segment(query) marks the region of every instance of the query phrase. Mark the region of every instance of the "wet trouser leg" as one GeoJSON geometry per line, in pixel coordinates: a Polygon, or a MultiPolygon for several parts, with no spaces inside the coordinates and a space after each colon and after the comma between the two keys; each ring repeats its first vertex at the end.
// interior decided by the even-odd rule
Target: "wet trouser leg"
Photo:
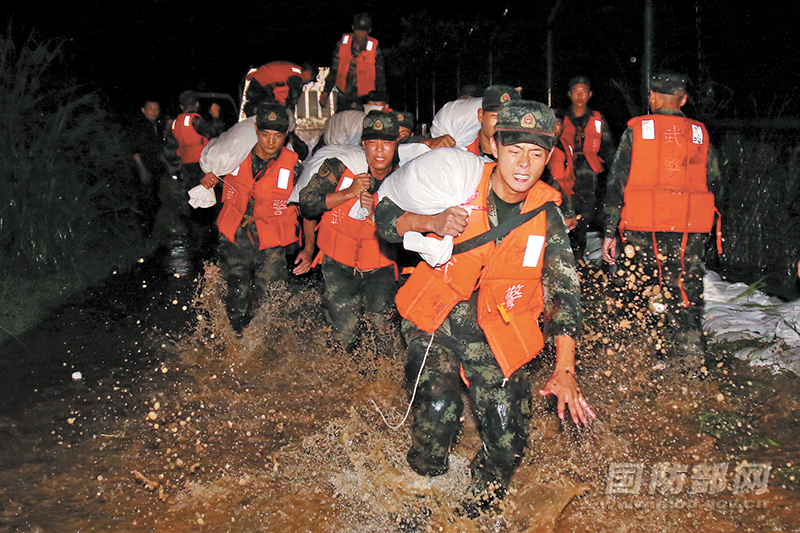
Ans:
{"type": "Polygon", "coordinates": [[[261,250],[249,241],[245,230],[240,228],[235,237],[236,242],[232,243],[220,233],[219,238],[219,263],[222,274],[227,284],[227,295],[225,299],[228,316],[235,329],[245,327],[260,303],[260,296],[270,282],[288,279],[285,248],[278,247],[261,250]]]}
{"type": "Polygon", "coordinates": [[[657,261],[653,245],[653,233],[643,232],[625,232],[626,241],[634,247],[635,253],[634,260],[642,265],[644,273],[650,277],[646,285],[658,285],[661,280],[661,293],[666,309],[666,313],[670,329],[680,337],[702,338],[702,318],[704,306],[703,293],[703,284],[704,268],[703,262],[706,234],[694,233],[687,234],[686,246],[681,260],[682,233],[658,232],[655,235],[657,251],[661,260],[657,261]],[[689,305],[685,306],[681,289],[681,276],[683,290],[689,305]]]}
{"type": "Polygon", "coordinates": [[[417,386],[411,430],[412,445],[407,456],[410,465],[419,475],[434,476],[444,474],[448,469],[448,458],[451,447],[460,429],[460,419],[464,408],[461,396],[464,386],[459,374],[459,367],[456,355],[444,344],[452,344],[446,334],[447,324],[435,332],[435,340],[428,350],[431,335],[418,329],[411,322],[404,320],[402,326],[403,334],[408,345],[408,360],[406,366],[406,381],[413,389],[419,374],[419,382],[417,386]],[[425,364],[420,375],[420,368],[424,359],[425,364]]]}
{"type": "Polygon", "coordinates": [[[346,348],[354,339],[361,314],[366,313],[379,323],[385,321],[384,316],[391,307],[397,287],[394,278],[394,266],[387,267],[363,273],[326,257],[321,268],[325,285],[323,300],[324,311],[328,322],[332,327],[334,335],[346,348]]]}
{"type": "MultiPolygon", "coordinates": [[[[456,307],[442,326],[436,332],[419,384],[412,428],[412,447],[408,454],[409,462],[417,472],[428,475],[445,472],[447,467],[447,455],[460,426],[459,419],[463,408],[460,400],[461,386],[458,372],[462,368],[469,383],[468,392],[471,408],[483,445],[471,464],[474,492],[480,492],[495,483],[505,487],[520,463],[527,443],[531,401],[529,385],[522,371],[518,371],[505,384],[503,374],[473,314],[474,308],[464,302],[456,307]]],[[[409,347],[409,362],[406,368],[408,380],[412,385],[431,336],[404,322],[403,332],[409,347]]]]}
{"type": "Polygon", "coordinates": [[[587,242],[586,234],[594,223],[597,215],[597,176],[582,156],[575,162],[575,183],[573,188],[574,192],[572,197],[573,207],[579,218],[576,228],[569,232],[570,240],[576,262],[584,258],[587,242]]]}

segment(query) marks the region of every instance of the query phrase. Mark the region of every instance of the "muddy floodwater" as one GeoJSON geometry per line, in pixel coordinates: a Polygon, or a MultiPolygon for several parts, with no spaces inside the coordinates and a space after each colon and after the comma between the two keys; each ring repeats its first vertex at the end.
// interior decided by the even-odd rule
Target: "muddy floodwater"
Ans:
{"type": "Polygon", "coordinates": [[[592,267],[581,268],[586,329],[578,344],[580,385],[599,417],[585,429],[558,420],[553,402],[537,394],[552,370],[553,352],[546,352],[528,366],[534,401],[529,448],[507,496],[490,514],[472,520],[455,513],[469,483],[469,462],[480,445],[472,418],[467,414],[447,475],[430,479],[417,476],[406,463],[409,421],[405,417],[411,390],[403,383],[403,345],[396,331],[365,328],[361,343],[349,354],[332,341],[321,312],[319,277],[273,287],[263,308],[240,338],[229,328],[220,299],[220,274],[212,265],[199,274],[184,266],[174,252],[163,251],[125,275],[114,274],[108,282],[47,317],[34,331],[2,344],[3,400],[0,416],[0,532],[156,531],[185,532],[504,532],[708,532],[800,530],[798,475],[800,471],[800,379],[745,367],[714,345],[705,359],[680,365],[662,357],[651,310],[620,300],[606,274],[592,267]]]}

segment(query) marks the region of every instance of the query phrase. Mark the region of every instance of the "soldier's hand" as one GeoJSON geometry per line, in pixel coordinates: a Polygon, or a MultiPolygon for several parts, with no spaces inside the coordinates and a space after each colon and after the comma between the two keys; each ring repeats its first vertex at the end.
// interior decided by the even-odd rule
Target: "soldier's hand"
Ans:
{"type": "Polygon", "coordinates": [[[578,225],[578,221],[577,217],[572,217],[570,218],[566,218],[565,221],[566,226],[569,231],[570,231],[574,230],[577,226],[578,225]]]}
{"type": "Polygon", "coordinates": [[[447,209],[441,213],[433,216],[432,223],[432,231],[443,237],[448,235],[453,236],[458,236],[465,228],[468,222],[469,212],[461,207],[454,206],[447,209]]]}
{"type": "Polygon", "coordinates": [[[423,143],[430,148],[433,149],[444,147],[455,147],[456,143],[454,138],[447,134],[442,136],[425,140],[423,143]]]}
{"type": "Polygon", "coordinates": [[[320,106],[326,106],[328,102],[329,97],[329,93],[325,92],[321,92],[319,98],[319,102],[320,106]]]}
{"type": "Polygon", "coordinates": [[[297,265],[292,271],[294,275],[301,275],[306,273],[311,270],[312,258],[312,252],[304,249],[297,256],[295,260],[294,264],[297,265]]]}
{"type": "Polygon", "coordinates": [[[605,238],[603,243],[602,250],[602,256],[605,261],[610,264],[615,264],[616,252],[616,238],[605,238]]]}
{"type": "Polygon", "coordinates": [[[363,192],[368,190],[370,186],[370,177],[368,173],[362,173],[354,176],[353,182],[347,190],[351,195],[351,197],[359,196],[363,192]]]}
{"type": "Polygon", "coordinates": [[[558,370],[540,391],[541,396],[546,396],[550,394],[556,395],[558,402],[558,415],[562,422],[565,418],[565,406],[569,406],[570,415],[573,421],[576,425],[583,423],[584,425],[588,424],[588,417],[596,418],[595,414],[581,392],[573,372],[562,370],[558,370]]]}
{"type": "Polygon", "coordinates": [[[220,108],[219,104],[215,103],[214,103],[210,105],[209,111],[210,115],[214,118],[219,118],[220,114],[220,108]]]}
{"type": "Polygon", "coordinates": [[[374,213],[374,199],[373,195],[366,191],[364,191],[359,195],[360,203],[361,207],[367,210],[371,218],[374,213]]]}
{"type": "Polygon", "coordinates": [[[218,177],[213,173],[209,172],[202,178],[200,184],[207,189],[213,188],[218,181],[218,177]]]}

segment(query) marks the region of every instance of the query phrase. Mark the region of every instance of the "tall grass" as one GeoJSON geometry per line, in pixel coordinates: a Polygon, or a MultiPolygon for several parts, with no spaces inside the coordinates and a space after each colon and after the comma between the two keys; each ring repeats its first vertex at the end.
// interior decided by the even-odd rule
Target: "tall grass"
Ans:
{"type": "Polygon", "coordinates": [[[137,236],[134,208],[134,188],[119,126],[115,125],[104,109],[100,96],[70,76],[68,67],[63,62],[62,45],[55,41],[37,42],[32,35],[18,44],[14,42],[10,25],[6,35],[0,35],[0,114],[3,126],[0,130],[0,267],[7,276],[39,276],[69,269],[82,270],[94,255],[120,255],[137,236]]]}

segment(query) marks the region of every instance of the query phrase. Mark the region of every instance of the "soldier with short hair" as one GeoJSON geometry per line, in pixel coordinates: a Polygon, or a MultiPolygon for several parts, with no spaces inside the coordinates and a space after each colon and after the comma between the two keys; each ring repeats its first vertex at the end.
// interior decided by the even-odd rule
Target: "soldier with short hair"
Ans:
{"type": "Polygon", "coordinates": [[[370,92],[376,91],[381,94],[386,95],[386,84],[383,55],[378,45],[378,40],[369,35],[372,29],[372,19],[368,13],[359,13],[354,16],[352,27],[353,33],[343,34],[334,51],[329,72],[326,78],[323,91],[320,95],[320,104],[325,107],[331,92],[336,86],[336,112],[348,109],[363,109],[364,100],[370,92]]]}
{"type": "Polygon", "coordinates": [[[377,235],[374,219],[376,194],[383,181],[398,165],[396,150],[399,128],[396,115],[390,112],[372,111],[363,118],[361,137],[366,163],[366,172],[356,173],[337,158],[326,159],[307,186],[300,191],[300,209],[304,217],[311,219],[321,218],[317,240],[320,252],[313,264],[320,264],[325,284],[323,301],[326,318],[333,328],[334,334],[344,347],[350,347],[357,338],[357,327],[362,315],[379,326],[387,323],[387,315],[391,310],[397,284],[396,248],[377,235]]]}
{"type": "Polygon", "coordinates": [[[669,328],[675,332],[676,349],[695,353],[705,347],[702,326],[703,302],[704,244],[713,227],[716,209],[714,199],[720,176],[718,162],[703,123],[686,117],[681,108],[687,101],[686,76],[672,72],[662,72],[653,76],[650,82],[649,105],[653,113],[631,119],[622,137],[610,171],[604,208],[605,230],[602,258],[611,265],[617,261],[617,243],[615,235],[618,227],[625,246],[625,260],[642,264],[646,278],[634,276],[640,290],[654,283],[658,285],[654,295],[660,297],[666,305],[669,328]]]}
{"type": "MultiPolygon", "coordinates": [[[[417,473],[427,476],[443,475],[449,468],[448,455],[461,426],[463,383],[467,384],[469,401],[483,444],[472,463],[472,494],[483,497],[489,490],[502,497],[522,457],[527,441],[532,398],[523,366],[535,357],[544,345],[546,336],[554,338],[556,349],[556,371],[539,393],[557,395],[559,418],[564,419],[567,405],[575,424],[586,423],[594,414],[577,385],[575,369],[575,340],[580,328],[580,287],[562,213],[559,209],[560,193],[540,180],[554,143],[555,119],[551,110],[537,101],[508,100],[500,108],[490,150],[498,162],[484,162],[458,149],[442,149],[426,154],[409,163],[422,169],[447,167],[448,177],[479,184],[467,201],[469,210],[457,205],[430,216],[396,204],[413,191],[401,174],[391,177],[375,215],[382,235],[392,242],[400,242],[409,231],[453,237],[454,255],[443,265],[433,267],[422,261],[397,293],[396,304],[403,319],[403,334],[408,345],[407,379],[413,384],[418,378],[408,462],[417,473]],[[545,331],[539,330],[538,318],[544,317],[545,331]]],[[[438,182],[431,178],[433,193],[438,182]]]]}
{"type": "MultiPolygon", "coordinates": [[[[260,299],[271,282],[288,280],[288,266],[287,253],[298,248],[300,238],[297,207],[288,203],[288,198],[303,169],[297,154],[284,146],[289,126],[289,119],[286,109],[278,103],[262,103],[257,107],[255,125],[258,140],[252,151],[233,172],[223,178],[223,204],[217,220],[219,235],[219,264],[228,286],[226,305],[232,327],[239,332],[250,323],[261,303],[260,299]]],[[[313,221],[303,220],[303,249],[297,256],[293,273],[297,275],[304,274],[310,269],[314,246],[313,221]]],[[[213,173],[207,173],[200,182],[207,189],[212,189],[219,179],[213,173]]]]}
{"type": "Polygon", "coordinates": [[[609,127],[601,113],[588,107],[588,103],[593,94],[589,79],[584,76],[576,76],[569,81],[569,96],[571,104],[564,117],[561,138],[570,147],[573,154],[573,166],[575,178],[571,199],[578,218],[577,226],[569,233],[576,260],[582,260],[586,249],[586,235],[588,230],[599,222],[599,197],[600,184],[598,181],[605,168],[605,164],[613,158],[615,151],[614,143],[609,127]]]}

